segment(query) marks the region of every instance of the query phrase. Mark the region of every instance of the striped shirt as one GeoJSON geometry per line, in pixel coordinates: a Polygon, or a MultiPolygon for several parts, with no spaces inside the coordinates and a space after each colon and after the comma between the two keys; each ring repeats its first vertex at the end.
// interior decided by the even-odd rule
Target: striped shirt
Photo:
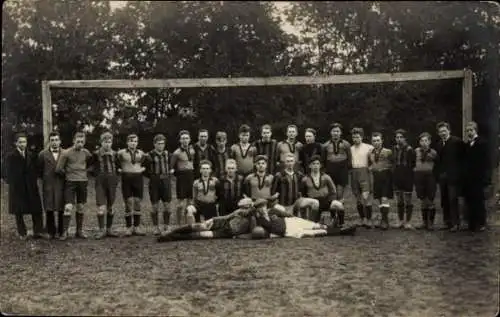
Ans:
{"type": "Polygon", "coordinates": [[[274,181],[272,193],[279,193],[279,203],[284,206],[290,206],[294,204],[297,199],[301,197],[300,187],[303,174],[296,172],[291,173],[284,171],[276,174],[274,181]]]}
{"type": "Polygon", "coordinates": [[[161,153],[156,152],[158,151],[153,150],[148,153],[146,161],[146,172],[149,177],[154,177],[167,178],[169,174],[169,154],[166,150],[161,153]]]}
{"type": "Polygon", "coordinates": [[[199,142],[198,142],[194,144],[193,148],[195,153],[193,162],[195,171],[199,173],[200,167],[200,162],[204,160],[207,160],[214,164],[213,159],[214,161],[214,154],[215,150],[213,146],[209,144],[207,144],[202,148],[199,142]]]}
{"type": "Polygon", "coordinates": [[[217,191],[219,180],[214,177],[210,177],[206,180],[201,179],[203,178],[196,179],[193,184],[193,198],[194,202],[210,203],[214,203],[218,201],[217,195],[217,191]]]}
{"type": "Polygon", "coordinates": [[[342,139],[337,141],[330,140],[323,144],[324,150],[324,164],[331,163],[336,163],[345,162],[349,164],[351,163],[351,144],[347,141],[342,139]]]}
{"type": "Polygon", "coordinates": [[[299,155],[300,155],[300,160],[302,163],[303,167],[305,171],[308,170],[309,165],[309,161],[313,156],[317,155],[321,157],[323,154],[323,148],[321,144],[316,142],[314,143],[308,144],[304,144],[303,148],[299,155]]]}
{"type": "Polygon", "coordinates": [[[118,151],[117,155],[120,167],[121,167],[122,173],[140,174],[144,163],[146,159],[146,154],[142,150],[136,149],[133,151],[127,148],[128,149],[122,149],[118,151]]]}
{"type": "Polygon", "coordinates": [[[329,198],[333,199],[336,193],[336,189],[332,179],[328,174],[321,173],[316,181],[314,177],[310,174],[303,177],[301,181],[301,192],[304,197],[315,198],[329,198]]]}
{"type": "Polygon", "coordinates": [[[404,146],[395,145],[394,148],[393,152],[394,158],[394,167],[398,169],[399,168],[406,168],[413,169],[415,166],[415,153],[411,146],[408,145],[404,146]]]}
{"type": "Polygon", "coordinates": [[[214,165],[214,172],[216,176],[216,177],[220,178],[221,177],[225,174],[225,165],[228,158],[229,160],[229,153],[227,148],[225,148],[222,152],[218,149],[215,150],[214,165]]]}
{"type": "Polygon", "coordinates": [[[255,142],[255,146],[257,153],[257,155],[265,155],[268,159],[267,172],[274,175],[276,171],[277,153],[277,146],[278,142],[274,139],[273,139],[269,141],[259,140],[255,142]]]}
{"type": "Polygon", "coordinates": [[[373,149],[373,146],[369,144],[365,143],[361,143],[360,145],[352,145],[351,148],[352,168],[367,168],[369,165],[369,155],[373,149]]]}
{"type": "Polygon", "coordinates": [[[191,146],[188,147],[190,148],[186,149],[185,149],[181,147],[175,150],[171,158],[171,169],[174,169],[175,171],[192,170],[194,169],[194,165],[193,162],[195,154],[195,149],[191,146]]]}
{"type": "Polygon", "coordinates": [[[430,149],[425,150],[419,147],[415,149],[416,159],[415,171],[425,172],[429,172],[433,171],[435,162],[437,159],[437,153],[434,149],[428,148],[430,149]]]}
{"type": "Polygon", "coordinates": [[[370,166],[373,171],[379,171],[388,170],[392,168],[392,159],[393,159],[391,150],[386,148],[382,148],[378,149],[374,148],[370,153],[370,166]]]}
{"type": "Polygon", "coordinates": [[[279,159],[281,165],[284,166],[286,160],[286,156],[288,153],[292,153],[295,155],[296,165],[300,166],[301,162],[300,161],[300,153],[303,147],[302,143],[298,141],[295,141],[295,143],[290,143],[286,140],[278,143],[277,148],[279,159]]]}
{"type": "Polygon", "coordinates": [[[270,198],[272,195],[271,191],[273,186],[274,176],[266,173],[263,177],[256,173],[252,173],[245,178],[244,185],[244,192],[249,198],[256,199],[261,198],[266,199],[270,198]]]}
{"type": "Polygon", "coordinates": [[[93,160],[92,158],[93,166],[93,171],[95,175],[105,174],[108,175],[117,175],[118,163],[117,153],[113,150],[109,151],[105,151],[101,148],[93,153],[93,160]]]}
{"type": "Polygon", "coordinates": [[[88,167],[91,163],[92,158],[92,154],[85,148],[77,150],[73,147],[66,150],[63,150],[59,159],[56,166],[56,172],[61,174],[65,174],[65,179],[68,181],[88,181],[87,171],[88,167]]]}
{"type": "Polygon", "coordinates": [[[249,143],[247,149],[243,149],[240,143],[231,146],[230,151],[230,157],[236,160],[237,164],[237,172],[243,175],[247,175],[253,172],[254,165],[254,161],[257,152],[256,147],[249,143]]]}
{"type": "Polygon", "coordinates": [[[244,177],[240,175],[235,175],[236,178],[230,179],[226,176],[222,177],[219,181],[218,193],[217,195],[220,202],[229,206],[237,205],[238,201],[243,198],[243,187],[244,177]]]}

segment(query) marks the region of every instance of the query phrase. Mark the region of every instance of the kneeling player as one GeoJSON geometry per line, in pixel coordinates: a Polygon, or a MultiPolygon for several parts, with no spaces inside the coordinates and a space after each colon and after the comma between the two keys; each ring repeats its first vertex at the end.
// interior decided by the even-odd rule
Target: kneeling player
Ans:
{"type": "MultiPolygon", "coordinates": [[[[226,216],[215,217],[203,222],[185,225],[175,229],[168,233],[158,237],[157,241],[160,242],[179,240],[209,239],[220,238],[231,238],[237,235],[245,234],[250,232],[251,224],[251,220],[253,213],[252,204],[253,206],[252,200],[248,198],[244,198],[238,202],[239,209],[226,216]]],[[[189,205],[188,209],[192,209],[194,207],[189,205]]]]}
{"type": "Polygon", "coordinates": [[[369,161],[373,179],[373,196],[374,200],[379,202],[379,208],[381,215],[380,228],[386,231],[389,227],[389,222],[388,215],[390,206],[388,201],[393,198],[392,179],[392,150],[383,147],[382,133],[376,132],[372,133],[372,141],[373,149],[370,154],[369,161]]]}
{"type": "Polygon", "coordinates": [[[341,228],[333,226],[328,226],[303,219],[298,217],[294,217],[292,213],[288,212],[281,206],[276,206],[268,210],[267,205],[267,201],[259,198],[254,204],[256,211],[256,224],[264,229],[269,234],[281,237],[288,237],[299,238],[325,236],[348,235],[354,235],[357,227],[341,228]]]}
{"type": "MultiPolygon", "coordinates": [[[[301,190],[303,197],[316,200],[311,217],[307,217],[307,219],[316,222],[321,222],[321,214],[325,211],[329,211],[334,222],[336,225],[341,226],[344,224],[344,215],[343,204],[339,201],[335,200],[336,196],[336,188],[330,176],[324,173],[321,173],[321,158],[319,155],[315,155],[310,158],[308,166],[309,173],[302,178],[301,186],[301,190]]],[[[303,202],[298,202],[297,207],[298,209],[303,202]]]]}

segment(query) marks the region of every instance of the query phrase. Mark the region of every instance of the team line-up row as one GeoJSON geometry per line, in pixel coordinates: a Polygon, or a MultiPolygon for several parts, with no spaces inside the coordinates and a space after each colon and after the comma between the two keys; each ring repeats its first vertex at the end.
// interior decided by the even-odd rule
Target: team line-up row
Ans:
{"type": "Polygon", "coordinates": [[[166,139],[161,133],[153,137],[154,149],[147,154],[138,148],[139,138],[134,134],[127,136],[127,148],[113,151],[113,134],[106,132],[100,136],[100,148],[93,153],[85,149],[85,133],[75,132],[72,147],[62,150],[59,133],[53,131],[49,137],[49,145],[36,156],[27,151],[27,137],[21,133],[16,136],[16,149],[7,159],[7,180],[10,185],[10,212],[15,215],[18,232],[23,239],[26,235],[23,214],[32,214],[35,237],[43,236],[40,198],[38,194],[37,177],[42,179],[42,199],[46,217],[46,227],[50,237],[66,240],[73,210],[75,211],[76,237],[83,238],[84,205],[87,201],[88,172],[94,175],[99,231],[98,238],[117,235],[112,229],[116,191],[119,179],[125,204],[126,235],[143,235],[141,228],[141,202],[143,198],[144,176],[149,177],[149,194],[152,206],[151,216],[155,235],[161,234],[159,215],[162,214],[165,231],[170,223],[171,182],[170,175],[175,175],[177,205],[175,215],[178,224],[199,222],[202,215],[205,220],[218,216],[227,216],[239,208],[238,203],[244,197],[267,200],[269,204],[282,206],[286,213],[320,223],[322,211],[330,211],[335,226],[344,226],[343,191],[350,181],[359,217],[358,225],[373,228],[372,205],[377,203],[381,216],[380,228],[389,229],[389,201],[395,197],[399,222],[395,226],[409,229],[413,211],[412,196],[414,186],[421,203],[422,228],[432,230],[436,212],[434,201],[438,183],[440,187],[444,224],[451,232],[459,229],[458,195],[463,195],[468,207],[467,219],[470,230],[485,230],[486,212],[482,193],[489,180],[487,147],[477,133],[477,123],[468,123],[466,131],[468,142],[450,135],[450,126],[443,122],[436,125],[440,139],[431,149],[431,135],[423,132],[419,138],[419,146],[415,149],[406,142],[406,132],[402,129],[395,131],[395,144],[391,149],[384,147],[382,134],[375,132],[371,134],[371,144],[363,142],[364,134],[362,128],[352,128],[351,133],[352,144],[342,138],[342,126],[337,123],[331,125],[329,141],[323,144],[317,143],[315,129],[305,129],[305,143],[297,142],[298,128],[294,125],[287,126],[287,139],[279,142],[272,138],[272,128],[268,125],[261,126],[261,140],[250,143],[250,128],[244,124],[239,131],[239,142],[227,148],[227,133],[220,131],[215,134],[215,146],[210,145],[208,130],[199,130],[197,142],[192,145],[189,131],[179,132],[179,148],[170,155],[165,149],[166,139]]]}

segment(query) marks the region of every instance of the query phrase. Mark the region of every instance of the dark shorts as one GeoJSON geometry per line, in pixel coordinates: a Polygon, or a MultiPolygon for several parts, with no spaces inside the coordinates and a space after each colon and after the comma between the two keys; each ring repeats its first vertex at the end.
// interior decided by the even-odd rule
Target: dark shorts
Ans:
{"type": "Polygon", "coordinates": [[[332,179],[335,185],[341,186],[343,187],[347,186],[349,179],[349,171],[347,161],[346,161],[335,163],[331,162],[327,162],[325,167],[325,171],[332,179]]]}
{"type": "Polygon", "coordinates": [[[143,197],[144,186],[143,175],[141,174],[124,173],[122,176],[122,192],[124,200],[126,200],[129,198],[137,198],[142,199],[143,197]]]}
{"type": "Polygon", "coordinates": [[[106,206],[110,207],[114,204],[116,197],[116,191],[118,183],[118,176],[112,175],[101,174],[95,178],[95,182],[96,202],[97,206],[106,206]]]}
{"type": "Polygon", "coordinates": [[[215,217],[211,220],[213,220],[213,224],[211,228],[209,229],[212,231],[219,231],[231,233],[230,221],[229,219],[225,219],[220,217],[215,217]]]}
{"type": "Polygon", "coordinates": [[[268,221],[263,218],[258,218],[257,223],[257,225],[262,227],[266,230],[268,234],[273,234],[281,236],[285,236],[286,232],[286,224],[284,218],[282,218],[275,215],[271,216],[269,221],[268,221]]]}
{"type": "Polygon", "coordinates": [[[332,201],[329,197],[322,197],[318,198],[313,198],[316,199],[319,201],[319,211],[321,212],[328,211],[330,210],[330,206],[332,201]]]}
{"type": "Polygon", "coordinates": [[[376,199],[386,198],[391,199],[393,198],[392,172],[389,170],[385,170],[381,171],[372,171],[373,179],[373,198],[376,199]]]}
{"type": "Polygon", "coordinates": [[[414,174],[412,169],[405,167],[396,167],[394,170],[393,177],[394,191],[407,192],[413,192],[414,178],[414,174]]]}
{"type": "Polygon", "coordinates": [[[193,197],[194,170],[185,170],[183,171],[176,171],[176,195],[177,199],[192,199],[193,197]]]}
{"type": "Polygon", "coordinates": [[[233,212],[238,209],[237,202],[224,202],[226,201],[219,203],[219,214],[220,216],[224,216],[229,214],[233,212]]]}
{"type": "Polygon", "coordinates": [[[217,216],[217,204],[215,203],[208,203],[196,202],[196,206],[197,212],[195,215],[196,222],[200,222],[201,218],[201,214],[205,218],[203,219],[208,220],[217,216]]]}
{"type": "Polygon", "coordinates": [[[371,182],[370,173],[368,169],[369,168],[353,168],[352,170],[351,179],[351,183],[352,191],[355,197],[359,197],[364,192],[370,192],[371,186],[371,182]]]}
{"type": "Polygon", "coordinates": [[[149,183],[149,192],[150,200],[152,204],[157,204],[160,200],[163,202],[171,202],[171,190],[170,181],[171,181],[169,177],[161,178],[157,176],[151,176],[149,183]]]}
{"type": "Polygon", "coordinates": [[[85,204],[87,201],[87,197],[88,193],[87,191],[88,181],[66,181],[65,186],[64,192],[64,196],[65,204],[75,204],[75,200],[77,204],[85,204]]]}
{"type": "Polygon", "coordinates": [[[433,173],[430,171],[428,172],[415,172],[415,186],[417,197],[420,199],[428,199],[432,201],[435,199],[437,187],[436,181],[433,173]]]}

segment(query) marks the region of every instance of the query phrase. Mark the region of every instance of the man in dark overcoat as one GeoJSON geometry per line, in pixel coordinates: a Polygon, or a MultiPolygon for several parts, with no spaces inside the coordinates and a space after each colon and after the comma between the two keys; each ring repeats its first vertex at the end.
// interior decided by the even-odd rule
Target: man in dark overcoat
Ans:
{"type": "Polygon", "coordinates": [[[27,229],[24,220],[24,215],[31,215],[33,223],[33,238],[37,239],[43,237],[43,219],[42,208],[39,191],[37,183],[37,176],[36,155],[27,149],[27,135],[19,132],[15,137],[15,149],[6,157],[6,178],[8,186],[9,213],[14,215],[19,236],[23,241],[27,236],[27,229]]]}

